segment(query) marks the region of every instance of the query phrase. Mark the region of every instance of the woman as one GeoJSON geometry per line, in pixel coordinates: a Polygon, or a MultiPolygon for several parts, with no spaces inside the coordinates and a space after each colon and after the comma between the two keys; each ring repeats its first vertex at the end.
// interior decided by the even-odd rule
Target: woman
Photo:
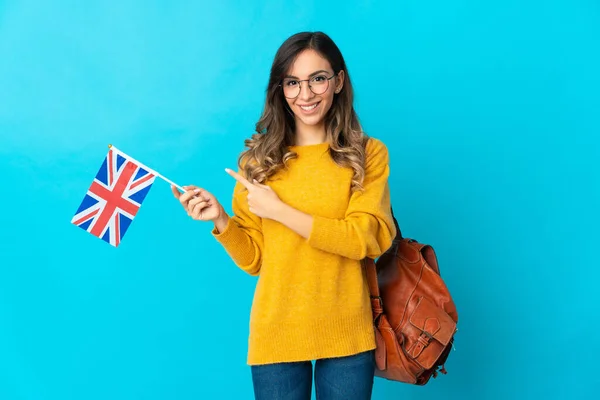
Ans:
{"type": "Polygon", "coordinates": [[[234,191],[231,218],[212,194],[195,186],[186,186],[183,195],[172,186],[173,193],[193,219],[214,222],[213,235],[223,246],[237,266],[258,278],[250,319],[248,362],[251,368],[256,399],[311,399],[313,359],[315,368],[315,389],[318,399],[370,399],[373,385],[375,341],[369,293],[361,261],[365,257],[376,258],[391,246],[395,230],[390,208],[388,151],[383,143],[364,134],[353,107],[353,90],[343,57],[335,43],[322,32],[305,32],[291,36],[279,48],[272,65],[264,110],[253,134],[239,160],[240,172],[225,170],[237,181],[234,191]]]}

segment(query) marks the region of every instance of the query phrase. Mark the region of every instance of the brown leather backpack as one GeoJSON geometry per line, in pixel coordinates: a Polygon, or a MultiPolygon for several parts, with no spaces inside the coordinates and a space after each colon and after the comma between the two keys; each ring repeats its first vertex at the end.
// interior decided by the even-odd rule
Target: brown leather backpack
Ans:
{"type": "Polygon", "coordinates": [[[456,307],[446,286],[440,275],[436,256],[432,247],[410,239],[403,238],[397,221],[394,217],[397,230],[397,235],[390,249],[375,261],[371,259],[364,260],[371,296],[377,346],[375,355],[376,367],[375,375],[386,379],[419,385],[425,385],[432,375],[436,378],[438,371],[446,375],[444,364],[451,350],[457,328],[458,317],[456,307]]]}

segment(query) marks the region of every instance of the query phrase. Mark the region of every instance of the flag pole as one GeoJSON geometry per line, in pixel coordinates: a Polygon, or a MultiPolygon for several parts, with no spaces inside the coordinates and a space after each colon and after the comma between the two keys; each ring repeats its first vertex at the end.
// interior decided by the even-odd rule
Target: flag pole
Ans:
{"type": "Polygon", "coordinates": [[[145,169],[149,172],[162,179],[168,183],[174,186],[180,190],[184,192],[186,192],[186,190],[172,181],[168,179],[154,170],[141,163],[132,157],[124,153],[111,144],[109,144],[108,147],[125,158],[131,160],[145,169]]]}

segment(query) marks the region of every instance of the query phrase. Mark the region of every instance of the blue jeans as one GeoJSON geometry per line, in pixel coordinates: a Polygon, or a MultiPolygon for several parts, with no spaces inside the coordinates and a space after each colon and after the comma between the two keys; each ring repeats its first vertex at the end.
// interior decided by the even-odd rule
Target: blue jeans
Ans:
{"type": "MultiPolygon", "coordinates": [[[[374,376],[374,351],[368,351],[351,356],[316,360],[314,371],[315,391],[317,400],[371,400],[374,376]]],[[[251,366],[252,377],[255,397],[256,400],[311,400],[313,373],[313,365],[311,361],[305,361],[251,366]]]]}

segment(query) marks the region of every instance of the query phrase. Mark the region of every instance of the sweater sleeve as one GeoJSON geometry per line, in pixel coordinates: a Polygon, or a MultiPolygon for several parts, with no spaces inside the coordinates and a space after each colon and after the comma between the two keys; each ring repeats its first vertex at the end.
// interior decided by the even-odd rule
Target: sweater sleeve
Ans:
{"type": "Polygon", "coordinates": [[[361,260],[366,257],[375,259],[385,252],[391,245],[396,234],[396,230],[391,213],[390,194],[388,182],[389,172],[389,157],[387,148],[381,141],[371,138],[367,144],[366,150],[365,175],[363,185],[364,191],[353,192],[344,219],[335,219],[318,216],[313,216],[314,220],[308,242],[312,247],[356,260],[361,260]]]}
{"type": "Polygon", "coordinates": [[[235,264],[241,269],[251,275],[255,276],[259,275],[262,259],[263,242],[262,225],[261,218],[250,212],[248,208],[247,197],[247,191],[240,183],[236,183],[233,196],[232,205],[233,216],[229,220],[227,225],[223,232],[218,232],[216,228],[211,232],[217,241],[221,243],[235,264]]]}

